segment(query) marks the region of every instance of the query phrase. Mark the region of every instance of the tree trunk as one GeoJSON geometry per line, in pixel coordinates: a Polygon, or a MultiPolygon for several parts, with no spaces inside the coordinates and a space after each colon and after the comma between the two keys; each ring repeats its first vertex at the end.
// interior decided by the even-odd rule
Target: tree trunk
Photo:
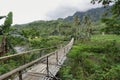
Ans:
{"type": "Polygon", "coordinates": [[[6,36],[3,36],[2,41],[0,48],[1,48],[0,56],[2,56],[6,53],[8,52],[7,45],[7,40],[6,36]]]}

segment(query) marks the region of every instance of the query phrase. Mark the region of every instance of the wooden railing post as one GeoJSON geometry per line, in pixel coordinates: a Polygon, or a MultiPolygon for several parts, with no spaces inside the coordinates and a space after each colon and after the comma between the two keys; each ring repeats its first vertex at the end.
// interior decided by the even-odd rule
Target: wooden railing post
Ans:
{"type": "Polygon", "coordinates": [[[47,64],[46,62],[47,66],[46,68],[47,72],[47,77],[49,77],[49,68],[48,59],[48,55],[47,58],[47,64]]]}
{"type": "Polygon", "coordinates": [[[58,58],[58,51],[56,51],[56,58],[57,66],[59,61],[58,58]]]}
{"type": "Polygon", "coordinates": [[[42,51],[39,51],[39,57],[43,56],[42,55],[42,51]]]}
{"type": "Polygon", "coordinates": [[[19,80],[22,80],[22,71],[19,71],[19,80]]]}
{"type": "Polygon", "coordinates": [[[25,64],[26,63],[25,54],[23,56],[23,64],[25,64]]]}
{"type": "Polygon", "coordinates": [[[65,52],[66,48],[62,48],[64,49],[64,55],[66,51],[65,52]]]}

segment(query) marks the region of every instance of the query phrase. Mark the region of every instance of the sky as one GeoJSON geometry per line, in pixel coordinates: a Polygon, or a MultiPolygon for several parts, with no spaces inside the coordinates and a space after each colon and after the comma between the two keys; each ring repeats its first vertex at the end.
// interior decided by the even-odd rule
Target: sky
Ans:
{"type": "MultiPolygon", "coordinates": [[[[38,20],[55,20],[59,18],[65,18],[65,17],[73,15],[76,11],[84,11],[88,10],[92,8],[101,7],[101,5],[96,4],[94,5],[89,2],[92,0],[0,0],[0,16],[5,15],[7,15],[11,10],[13,13],[13,24],[22,24],[27,23],[38,20]]],[[[2,20],[1,19],[0,24],[3,23],[4,20],[2,20]]]]}

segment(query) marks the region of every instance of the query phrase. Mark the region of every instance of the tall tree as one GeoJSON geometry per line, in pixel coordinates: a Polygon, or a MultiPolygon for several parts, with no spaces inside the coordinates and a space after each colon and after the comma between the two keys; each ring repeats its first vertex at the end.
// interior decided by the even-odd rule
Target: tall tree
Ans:
{"type": "Polygon", "coordinates": [[[106,27],[101,30],[105,32],[105,33],[112,34],[110,33],[120,35],[120,20],[119,20],[112,18],[104,18],[103,20],[102,18],[102,23],[103,21],[106,25],[106,27]]]}
{"type": "MultiPolygon", "coordinates": [[[[13,15],[12,12],[9,12],[7,16],[5,18],[4,24],[0,26],[1,31],[0,29],[2,37],[2,41],[0,47],[0,56],[4,55],[6,53],[10,52],[15,53],[15,51],[13,47],[13,46],[10,41],[11,41],[11,37],[18,37],[22,39],[27,40],[24,36],[20,35],[20,33],[15,29],[11,27],[11,26],[13,19],[12,20],[13,15]]],[[[2,18],[3,18],[3,17],[2,16],[2,18]]]]}
{"type": "Polygon", "coordinates": [[[74,35],[76,40],[80,39],[79,38],[78,35],[79,37],[79,32],[80,20],[78,16],[74,16],[74,24],[73,22],[74,26],[75,35],[74,35]]]}
{"type": "Polygon", "coordinates": [[[110,5],[108,4],[113,3],[111,10],[113,15],[112,18],[106,18],[102,19],[102,23],[103,21],[107,26],[107,27],[103,29],[106,33],[109,33],[120,34],[119,29],[120,31],[120,26],[119,28],[120,22],[120,0],[93,0],[91,1],[94,5],[96,2],[101,3],[105,6],[110,5]]]}
{"type": "Polygon", "coordinates": [[[3,36],[1,45],[0,49],[1,47],[1,51],[0,54],[2,55],[8,52],[8,43],[9,45],[8,41],[10,40],[8,40],[10,29],[10,27],[12,23],[12,12],[9,12],[8,15],[7,15],[4,23],[1,27],[1,32],[3,36]]]}
{"type": "Polygon", "coordinates": [[[92,28],[91,27],[91,21],[89,17],[88,16],[84,16],[83,21],[84,29],[85,37],[88,39],[90,39],[91,35],[92,28]]]}

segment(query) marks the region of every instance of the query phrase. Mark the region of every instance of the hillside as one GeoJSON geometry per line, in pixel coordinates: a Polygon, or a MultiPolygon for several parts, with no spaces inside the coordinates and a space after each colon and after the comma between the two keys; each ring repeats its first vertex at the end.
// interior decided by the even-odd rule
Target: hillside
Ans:
{"type": "Polygon", "coordinates": [[[43,26],[47,25],[45,26],[48,27],[49,25],[49,28],[52,24],[52,26],[55,25],[56,27],[56,24],[60,23],[58,22],[63,22],[72,21],[74,16],[77,16],[80,18],[81,21],[85,15],[89,16],[92,20],[93,21],[97,21],[101,19],[104,14],[108,12],[109,16],[111,14],[109,10],[109,8],[112,8],[110,7],[105,7],[107,8],[102,7],[100,8],[94,8],[84,12],[77,11],[77,12],[73,14],[73,16],[69,16],[63,19],[62,18],[58,18],[58,20],[45,21],[41,20],[35,21],[25,24],[17,25],[19,24],[14,25],[14,27],[18,27],[18,28],[22,27],[21,28],[30,26],[29,27],[33,26],[31,27],[36,26],[40,26],[38,27],[43,26]]]}
{"type": "Polygon", "coordinates": [[[72,21],[74,17],[74,16],[78,16],[80,19],[81,21],[85,15],[89,16],[92,20],[93,21],[97,21],[101,19],[102,17],[106,12],[107,11],[108,11],[110,10],[108,9],[112,7],[105,7],[107,8],[102,7],[100,8],[96,8],[88,10],[89,11],[81,12],[77,11],[73,16],[69,16],[64,19],[67,21],[72,21]]]}

